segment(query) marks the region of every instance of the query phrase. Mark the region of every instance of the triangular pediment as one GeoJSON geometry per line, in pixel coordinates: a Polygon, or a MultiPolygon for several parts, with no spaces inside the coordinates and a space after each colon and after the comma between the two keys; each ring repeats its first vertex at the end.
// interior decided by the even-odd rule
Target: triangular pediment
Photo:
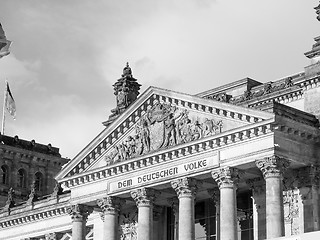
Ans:
{"type": "Polygon", "coordinates": [[[250,109],[186,94],[176,92],[152,87],[150,87],[122,114],[116,119],[91,142],[71,161],[66,165],[56,178],[58,181],[85,172],[115,164],[148,154],[154,153],[175,147],[179,145],[186,144],[196,141],[202,138],[207,138],[225,132],[251,124],[273,118],[274,115],[271,113],[250,109]]]}

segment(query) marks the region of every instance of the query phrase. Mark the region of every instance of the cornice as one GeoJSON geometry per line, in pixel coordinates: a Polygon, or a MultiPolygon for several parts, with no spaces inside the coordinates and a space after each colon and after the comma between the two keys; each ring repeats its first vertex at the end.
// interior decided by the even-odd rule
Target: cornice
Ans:
{"type": "Polygon", "coordinates": [[[61,216],[66,215],[68,215],[67,208],[69,203],[67,200],[66,202],[53,204],[52,206],[36,209],[27,210],[25,211],[21,210],[20,212],[7,216],[1,217],[0,223],[0,227],[3,228],[17,227],[18,225],[27,224],[32,222],[41,221],[47,219],[61,216]]]}
{"type": "Polygon", "coordinates": [[[0,155],[1,155],[5,158],[13,160],[13,159],[18,158],[23,159],[21,158],[28,159],[31,161],[34,160],[42,162],[49,162],[54,165],[58,165],[60,167],[69,161],[68,159],[57,156],[40,153],[29,150],[6,145],[1,145],[0,151],[0,155]]]}
{"type": "Polygon", "coordinates": [[[209,114],[248,123],[248,124],[261,121],[264,119],[272,118],[273,115],[269,113],[241,107],[225,103],[209,100],[194,96],[171,91],[152,87],[147,90],[121,115],[103,131],[82,151],[57,175],[56,179],[60,182],[62,182],[62,178],[69,177],[82,172],[97,161],[100,157],[106,153],[111,146],[133,126],[146,112],[153,105],[155,101],[159,102],[168,103],[178,107],[182,107],[209,114]]]}
{"type": "Polygon", "coordinates": [[[169,149],[165,149],[142,156],[112,165],[92,170],[67,177],[59,181],[60,182],[71,188],[76,186],[100,180],[131,171],[131,170],[144,169],[150,166],[167,161],[174,161],[182,157],[198,153],[205,153],[213,150],[217,150],[239,142],[263,136],[272,132],[274,127],[274,119],[270,119],[262,122],[258,122],[236,129],[228,131],[209,137],[185,144],[178,145],[169,149]]]}

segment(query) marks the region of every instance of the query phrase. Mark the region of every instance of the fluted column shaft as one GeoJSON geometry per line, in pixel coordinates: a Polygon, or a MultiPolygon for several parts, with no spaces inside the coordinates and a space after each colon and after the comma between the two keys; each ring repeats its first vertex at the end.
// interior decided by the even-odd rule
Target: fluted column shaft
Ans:
{"type": "Polygon", "coordinates": [[[85,205],[79,204],[75,204],[77,205],[72,205],[67,208],[67,212],[71,215],[72,221],[72,239],[75,240],[85,240],[86,231],[86,223],[88,215],[93,212],[93,208],[85,205]]]}
{"type": "Polygon", "coordinates": [[[236,168],[225,167],[212,172],[212,177],[217,183],[219,187],[220,191],[220,239],[225,240],[237,240],[237,227],[236,194],[237,184],[239,177],[239,172],[236,168]]]}
{"type": "Polygon", "coordinates": [[[284,159],[277,156],[273,156],[271,157],[267,157],[261,160],[257,160],[256,163],[257,167],[262,171],[266,184],[266,229],[267,239],[279,237],[284,236],[284,226],[283,203],[283,197],[282,174],[284,170],[288,167],[289,163],[288,161],[284,159]]]}
{"type": "Polygon", "coordinates": [[[98,206],[102,209],[102,215],[101,217],[104,222],[103,233],[103,239],[106,240],[117,240],[118,238],[118,221],[120,206],[124,201],[122,201],[118,198],[109,196],[98,200],[97,201],[98,206]]]}
{"type": "Polygon", "coordinates": [[[183,179],[178,179],[171,182],[171,186],[176,192],[178,196],[179,202],[179,223],[178,232],[179,240],[195,240],[195,219],[194,208],[195,198],[197,190],[197,180],[190,178],[181,178],[183,179]]]}
{"type": "Polygon", "coordinates": [[[131,196],[135,201],[138,208],[138,230],[137,234],[138,240],[151,240],[153,237],[153,204],[155,197],[155,191],[151,189],[141,188],[130,192],[131,196]]]}

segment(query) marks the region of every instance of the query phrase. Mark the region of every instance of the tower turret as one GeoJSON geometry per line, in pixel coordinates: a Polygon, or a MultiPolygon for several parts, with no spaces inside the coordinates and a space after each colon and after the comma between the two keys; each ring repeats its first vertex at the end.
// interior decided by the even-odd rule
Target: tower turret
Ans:
{"type": "Polygon", "coordinates": [[[114,93],[116,97],[116,108],[112,109],[111,111],[112,113],[107,121],[103,122],[103,125],[107,126],[112,122],[132,104],[137,98],[139,94],[140,86],[141,86],[137,81],[137,79],[133,78],[132,71],[129,65],[129,63],[127,63],[123,70],[123,74],[121,76],[113,86],[114,88],[114,93]]]}

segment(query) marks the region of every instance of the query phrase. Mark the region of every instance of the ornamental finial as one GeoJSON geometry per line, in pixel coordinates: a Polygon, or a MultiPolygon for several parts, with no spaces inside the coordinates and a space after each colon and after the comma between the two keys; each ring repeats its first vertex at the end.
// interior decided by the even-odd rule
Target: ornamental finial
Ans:
{"type": "Polygon", "coordinates": [[[316,11],[318,21],[320,21],[320,2],[318,6],[314,8],[316,11]]]}

